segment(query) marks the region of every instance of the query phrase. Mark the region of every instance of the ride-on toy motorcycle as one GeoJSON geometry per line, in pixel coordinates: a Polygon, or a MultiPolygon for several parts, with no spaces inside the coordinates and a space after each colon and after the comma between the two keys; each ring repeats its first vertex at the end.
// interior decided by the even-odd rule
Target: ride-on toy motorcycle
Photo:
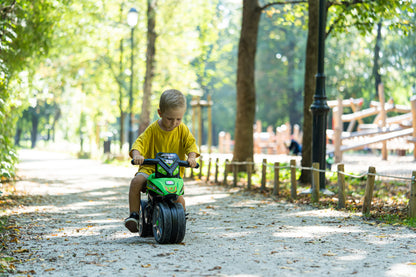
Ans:
{"type": "Polygon", "coordinates": [[[148,237],[153,234],[156,241],[162,244],[173,243],[180,243],[184,239],[186,228],[186,220],[183,206],[179,203],[175,203],[180,195],[184,195],[183,180],[180,176],[180,167],[190,167],[188,162],[180,160],[177,154],[173,153],[158,153],[154,159],[145,159],[142,165],[155,165],[155,173],[151,174],[147,180],[146,191],[148,195],[148,200],[141,200],[141,208],[139,214],[139,233],[140,237],[148,237]]]}

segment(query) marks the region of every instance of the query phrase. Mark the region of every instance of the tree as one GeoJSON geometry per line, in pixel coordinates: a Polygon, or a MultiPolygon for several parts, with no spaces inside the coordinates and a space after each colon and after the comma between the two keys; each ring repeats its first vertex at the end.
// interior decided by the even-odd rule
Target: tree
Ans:
{"type": "Polygon", "coordinates": [[[240,35],[238,54],[237,77],[237,105],[235,129],[235,141],[233,157],[233,161],[245,161],[253,158],[253,128],[255,116],[256,102],[255,77],[254,75],[255,69],[255,60],[257,44],[258,27],[262,12],[268,8],[274,5],[302,3],[302,1],[273,2],[260,7],[258,0],[244,0],[243,4],[242,25],[240,35]]]}
{"type": "Polygon", "coordinates": [[[243,0],[242,26],[240,36],[238,55],[237,78],[237,105],[235,131],[235,142],[233,158],[234,161],[245,161],[249,159],[253,160],[253,125],[254,125],[256,101],[254,73],[255,69],[255,59],[257,43],[258,26],[262,10],[257,0],[243,0]]]}
{"type": "MultiPolygon", "coordinates": [[[[315,77],[317,71],[318,51],[318,30],[319,8],[318,0],[308,0],[309,5],[308,12],[308,33],[306,50],[304,84],[304,94],[303,117],[303,123],[302,154],[302,159],[301,163],[302,167],[310,167],[312,164],[312,116],[310,112],[310,107],[313,101],[313,95],[315,91],[315,86],[316,82],[315,77]]],[[[308,170],[303,170],[299,180],[302,183],[310,183],[312,179],[312,171],[308,170]]]]}
{"type": "Polygon", "coordinates": [[[143,96],[142,101],[141,112],[139,120],[139,136],[150,124],[151,120],[150,115],[151,107],[151,103],[150,101],[152,93],[152,82],[154,75],[155,65],[156,45],[156,41],[157,35],[155,30],[156,20],[156,12],[157,0],[147,0],[147,37],[146,60],[146,68],[144,81],[143,88],[143,96]]]}

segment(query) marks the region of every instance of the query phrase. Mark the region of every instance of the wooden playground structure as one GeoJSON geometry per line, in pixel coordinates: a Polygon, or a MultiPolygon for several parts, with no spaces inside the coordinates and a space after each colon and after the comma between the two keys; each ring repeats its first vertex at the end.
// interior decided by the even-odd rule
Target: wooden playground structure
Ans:
{"type": "MultiPolygon", "coordinates": [[[[414,159],[416,160],[416,151],[414,151],[416,143],[416,95],[411,97],[409,106],[395,104],[393,99],[385,100],[384,89],[382,83],[379,87],[379,101],[371,101],[369,108],[363,108],[364,99],[341,99],[333,100],[326,102],[332,111],[332,129],[327,129],[327,154],[333,154],[335,159],[335,163],[342,163],[342,156],[344,151],[365,149],[372,150],[380,150],[382,155],[382,160],[387,160],[389,151],[396,151],[397,154],[403,156],[408,152],[413,152],[414,159]],[[364,118],[372,118],[372,123],[364,123],[364,118]],[[343,113],[349,109],[353,112],[350,113],[343,113]]],[[[262,132],[261,122],[257,120],[253,132],[254,154],[288,154],[289,152],[285,144],[293,138],[298,142],[302,144],[302,134],[298,125],[292,126],[288,123],[281,125],[275,129],[271,126],[268,127],[266,132],[262,132]]],[[[229,133],[221,132],[219,136],[218,153],[232,153],[234,143],[229,133]]]]}
{"type": "MultiPolygon", "coordinates": [[[[257,121],[253,129],[253,150],[254,154],[270,154],[274,155],[279,154],[288,154],[289,150],[285,144],[292,139],[296,140],[297,142],[301,143],[302,139],[302,134],[300,131],[300,126],[295,124],[292,129],[290,123],[283,124],[275,129],[271,126],[268,126],[266,132],[262,132],[262,125],[260,120],[257,121]]],[[[219,134],[218,153],[232,153],[233,151],[234,142],[231,138],[230,133],[220,132],[219,134]]]]}
{"type": "Polygon", "coordinates": [[[332,115],[333,129],[327,129],[327,136],[328,142],[327,149],[327,153],[333,153],[335,157],[335,162],[338,163],[342,161],[342,153],[349,150],[368,149],[377,149],[381,150],[383,160],[387,160],[388,151],[396,150],[399,155],[403,155],[408,151],[412,151],[416,160],[416,154],[414,150],[416,142],[416,97],[411,97],[411,106],[396,105],[392,99],[385,101],[383,85],[379,85],[379,102],[371,101],[370,107],[366,109],[362,109],[363,99],[357,99],[339,100],[328,101],[328,105],[332,110],[332,115]],[[371,124],[364,124],[363,118],[375,116],[371,124]],[[343,114],[345,108],[350,108],[353,113],[343,114]],[[396,115],[388,117],[388,112],[395,112],[396,115]],[[344,123],[349,123],[345,131],[344,130],[344,123]],[[356,123],[358,123],[356,131],[353,131],[356,123]]]}

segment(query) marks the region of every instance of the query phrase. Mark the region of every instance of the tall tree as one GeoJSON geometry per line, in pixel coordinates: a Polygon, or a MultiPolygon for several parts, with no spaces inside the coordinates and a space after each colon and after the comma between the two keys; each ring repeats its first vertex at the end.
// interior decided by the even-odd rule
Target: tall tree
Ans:
{"type": "Polygon", "coordinates": [[[254,74],[255,70],[255,59],[257,43],[258,26],[262,10],[257,0],[243,0],[242,26],[240,36],[238,55],[237,78],[237,105],[235,131],[235,142],[233,160],[238,161],[245,161],[249,159],[253,159],[253,128],[255,116],[256,99],[254,74]]]}
{"type": "Polygon", "coordinates": [[[156,14],[157,0],[147,0],[147,37],[146,60],[146,69],[143,87],[143,94],[141,112],[139,120],[139,135],[147,128],[150,123],[151,119],[150,117],[151,105],[150,99],[152,94],[152,82],[154,75],[155,66],[156,44],[156,40],[157,36],[156,31],[156,14]]]}
{"type": "MultiPolygon", "coordinates": [[[[308,10],[308,31],[306,51],[304,83],[304,94],[303,117],[303,123],[302,154],[302,159],[301,163],[302,167],[310,167],[312,164],[312,116],[310,111],[310,107],[313,101],[313,97],[315,90],[315,86],[316,82],[315,77],[317,71],[318,51],[318,37],[319,3],[315,0],[308,0],[309,5],[308,10]]],[[[299,181],[302,183],[310,183],[312,176],[312,172],[309,170],[303,170],[299,181]]]]}
{"type": "Polygon", "coordinates": [[[255,116],[256,104],[255,75],[254,77],[255,67],[255,60],[257,45],[258,27],[262,12],[273,5],[292,4],[299,3],[304,1],[285,1],[269,3],[260,7],[258,0],[243,0],[242,26],[241,28],[238,53],[237,78],[237,105],[235,129],[235,143],[234,147],[233,160],[238,161],[245,161],[249,159],[253,160],[253,128],[255,116]]]}
{"type": "Polygon", "coordinates": [[[379,86],[382,82],[380,71],[380,61],[379,63],[380,57],[382,38],[381,32],[382,28],[382,22],[380,21],[377,25],[377,33],[375,45],[374,50],[373,74],[375,81],[375,95],[378,95],[379,86]]]}

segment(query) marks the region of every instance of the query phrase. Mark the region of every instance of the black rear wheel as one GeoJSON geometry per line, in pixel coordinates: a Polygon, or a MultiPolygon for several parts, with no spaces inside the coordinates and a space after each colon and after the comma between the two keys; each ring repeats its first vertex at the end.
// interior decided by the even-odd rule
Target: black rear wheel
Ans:
{"type": "Polygon", "coordinates": [[[152,218],[152,224],[153,234],[157,242],[163,244],[170,243],[171,236],[172,230],[172,220],[171,211],[166,203],[160,202],[155,205],[152,218]]]}
{"type": "Polygon", "coordinates": [[[171,211],[172,219],[172,231],[170,241],[172,243],[181,243],[184,238],[186,230],[186,224],[185,213],[183,207],[180,203],[169,203],[169,207],[171,211]]]}
{"type": "Polygon", "coordinates": [[[139,215],[139,224],[138,228],[139,236],[142,237],[148,237],[152,235],[152,224],[148,223],[146,223],[145,216],[145,211],[148,201],[146,200],[141,200],[141,205],[139,215]]]}

